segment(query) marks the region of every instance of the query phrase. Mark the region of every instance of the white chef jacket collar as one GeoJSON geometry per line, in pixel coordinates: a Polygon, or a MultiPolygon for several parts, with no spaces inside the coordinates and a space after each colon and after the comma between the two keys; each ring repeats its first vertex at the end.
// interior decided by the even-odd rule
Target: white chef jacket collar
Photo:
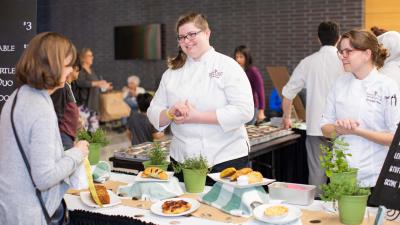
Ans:
{"type": "Polygon", "coordinates": [[[195,60],[192,58],[188,56],[188,61],[191,63],[197,63],[201,62],[205,63],[209,62],[212,58],[212,54],[213,55],[215,51],[213,47],[209,47],[211,48],[204,53],[203,54],[200,58],[199,60],[195,60]]]}
{"type": "Polygon", "coordinates": [[[367,84],[372,82],[376,80],[377,76],[379,76],[379,74],[375,66],[366,77],[362,80],[360,80],[363,84],[367,84]]]}
{"type": "Polygon", "coordinates": [[[332,51],[336,53],[337,52],[337,48],[334,46],[329,45],[325,45],[321,47],[320,50],[321,51],[323,52],[328,51],[332,51]]]}

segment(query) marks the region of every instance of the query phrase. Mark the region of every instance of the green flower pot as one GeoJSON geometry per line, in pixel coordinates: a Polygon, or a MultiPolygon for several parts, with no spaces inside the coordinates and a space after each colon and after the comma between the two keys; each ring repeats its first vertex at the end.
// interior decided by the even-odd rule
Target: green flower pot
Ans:
{"type": "Polygon", "coordinates": [[[89,148],[89,153],[88,158],[91,165],[95,165],[99,162],[101,150],[102,144],[98,143],[90,143],[89,148]]]}
{"type": "Polygon", "coordinates": [[[169,170],[168,169],[168,165],[170,164],[156,165],[151,164],[150,165],[151,161],[144,161],[143,164],[144,168],[151,167],[156,167],[161,169],[165,171],[169,170]]]}
{"type": "Polygon", "coordinates": [[[347,225],[358,225],[362,223],[364,219],[365,209],[367,206],[368,195],[354,196],[348,195],[344,195],[339,198],[339,212],[340,222],[347,225]]]}
{"type": "Polygon", "coordinates": [[[330,182],[335,183],[341,183],[348,182],[351,184],[356,185],[357,183],[357,177],[358,169],[355,170],[350,172],[338,173],[332,173],[331,177],[330,178],[330,182]]]}
{"type": "Polygon", "coordinates": [[[187,192],[192,193],[200,193],[204,191],[205,184],[207,173],[207,169],[203,170],[187,169],[182,168],[184,180],[185,187],[187,192]]]}

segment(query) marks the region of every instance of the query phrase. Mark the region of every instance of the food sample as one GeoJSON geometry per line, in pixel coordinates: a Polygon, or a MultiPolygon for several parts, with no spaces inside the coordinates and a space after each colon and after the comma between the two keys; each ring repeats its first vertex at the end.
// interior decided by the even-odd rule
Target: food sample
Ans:
{"type": "Polygon", "coordinates": [[[247,174],[248,179],[248,183],[251,184],[261,182],[263,181],[263,176],[260,172],[256,171],[253,171],[247,174]]]}
{"type": "Polygon", "coordinates": [[[165,201],[162,205],[162,212],[165,214],[179,214],[183,212],[187,211],[191,208],[191,204],[183,200],[179,200],[175,201],[173,200],[169,200],[171,201],[165,201]]]}
{"type": "MultiPolygon", "coordinates": [[[[95,186],[96,192],[101,203],[104,204],[109,204],[110,202],[110,197],[105,186],[104,185],[100,185],[96,184],[93,186],[95,186]]],[[[93,201],[94,201],[92,194],[91,196],[93,201]]]]}
{"type": "Polygon", "coordinates": [[[231,176],[236,172],[236,169],[232,167],[231,167],[224,169],[220,174],[220,178],[223,178],[231,176]]]}
{"type": "Polygon", "coordinates": [[[249,173],[253,171],[251,168],[243,168],[239,170],[238,170],[230,177],[230,181],[236,181],[239,176],[248,174],[249,173]]]}
{"type": "Polygon", "coordinates": [[[141,177],[148,178],[150,178],[149,177],[163,180],[167,180],[168,178],[168,174],[163,170],[157,167],[148,167],[142,172],[141,177]]]}
{"type": "Polygon", "coordinates": [[[284,206],[280,205],[276,205],[278,206],[274,206],[266,208],[264,212],[264,215],[268,217],[279,217],[287,215],[288,211],[288,208],[284,206]]]}

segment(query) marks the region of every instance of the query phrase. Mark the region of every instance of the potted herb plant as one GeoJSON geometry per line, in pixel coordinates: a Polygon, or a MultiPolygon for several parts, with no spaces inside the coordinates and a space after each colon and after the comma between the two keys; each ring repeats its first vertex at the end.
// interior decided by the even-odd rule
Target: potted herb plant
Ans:
{"type": "Polygon", "coordinates": [[[152,147],[149,151],[148,154],[149,160],[143,162],[144,168],[151,167],[157,167],[164,170],[165,171],[167,171],[169,163],[167,160],[168,152],[163,148],[161,146],[159,142],[154,142],[152,147]]]}
{"type": "Polygon", "coordinates": [[[77,134],[78,141],[79,140],[85,140],[89,142],[89,153],[88,158],[91,165],[95,165],[99,162],[100,156],[101,148],[109,144],[109,142],[106,137],[106,132],[100,128],[93,132],[91,132],[84,130],[80,130],[77,134]]]}
{"type": "Polygon", "coordinates": [[[332,183],[326,184],[321,186],[323,193],[320,198],[325,201],[333,201],[335,206],[335,202],[338,201],[339,215],[341,223],[348,225],[358,225],[362,223],[364,218],[365,210],[370,192],[369,188],[362,188],[350,181],[346,181],[341,183],[332,183]]]}
{"type": "Polygon", "coordinates": [[[207,174],[209,171],[207,159],[201,155],[194,157],[190,158],[186,158],[183,163],[173,164],[173,168],[176,174],[177,173],[183,172],[183,174],[186,191],[190,193],[199,193],[204,191],[205,183],[207,174]]]}
{"type": "Polygon", "coordinates": [[[329,141],[329,146],[323,145],[321,143],[320,147],[322,151],[322,155],[320,156],[321,168],[325,169],[326,176],[330,178],[330,182],[335,183],[340,183],[345,181],[349,181],[356,185],[357,181],[357,174],[358,168],[351,168],[348,164],[346,158],[352,155],[346,152],[348,149],[349,144],[344,141],[343,137],[341,138],[335,137],[333,140],[329,141]]]}

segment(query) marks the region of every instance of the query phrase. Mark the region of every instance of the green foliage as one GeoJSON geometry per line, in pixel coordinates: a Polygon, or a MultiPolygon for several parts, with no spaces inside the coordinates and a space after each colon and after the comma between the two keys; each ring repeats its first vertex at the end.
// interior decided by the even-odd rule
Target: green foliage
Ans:
{"type": "Polygon", "coordinates": [[[163,165],[168,164],[168,161],[166,160],[168,153],[161,146],[159,142],[154,142],[153,145],[153,147],[149,150],[148,155],[150,162],[151,165],[163,165]]]}
{"type": "Polygon", "coordinates": [[[186,169],[203,170],[207,173],[209,172],[207,159],[201,155],[199,155],[199,156],[191,158],[186,158],[183,163],[172,164],[173,169],[175,173],[180,173],[182,169],[186,169]]]}
{"type": "Polygon", "coordinates": [[[332,183],[321,185],[321,189],[323,193],[320,198],[324,201],[334,201],[339,200],[340,196],[344,195],[357,196],[370,195],[370,189],[368,188],[363,188],[359,187],[359,185],[351,183],[352,182],[345,182],[341,183],[332,183]]]}
{"type": "Polygon", "coordinates": [[[90,143],[98,143],[102,145],[103,146],[105,146],[109,144],[109,142],[106,137],[106,132],[100,128],[95,131],[96,132],[91,132],[84,130],[82,130],[78,131],[77,136],[78,140],[85,140],[89,142],[90,143]]]}
{"type": "Polygon", "coordinates": [[[346,156],[351,156],[351,153],[344,153],[348,149],[349,143],[345,142],[343,138],[335,138],[331,141],[329,141],[329,146],[324,145],[320,144],[320,148],[322,151],[322,155],[320,156],[321,168],[325,169],[327,177],[331,177],[333,173],[337,173],[350,172],[355,170],[354,168],[350,168],[346,159],[346,156]]]}

